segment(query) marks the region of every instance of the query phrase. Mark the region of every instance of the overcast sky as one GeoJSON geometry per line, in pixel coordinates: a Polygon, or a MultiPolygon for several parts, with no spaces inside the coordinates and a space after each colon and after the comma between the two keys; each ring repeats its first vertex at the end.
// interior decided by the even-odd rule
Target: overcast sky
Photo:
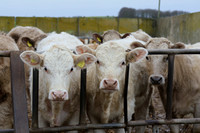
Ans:
{"type": "MultiPolygon", "coordinates": [[[[160,0],[1,0],[0,9],[0,16],[23,16],[30,17],[34,16],[45,17],[64,17],[85,16],[87,17],[92,16],[117,16],[119,12],[122,7],[126,7],[138,9],[158,9],[158,1],[160,0]]],[[[168,11],[178,10],[191,12],[199,12],[200,10],[200,0],[161,0],[161,10],[164,11],[168,11]]]]}

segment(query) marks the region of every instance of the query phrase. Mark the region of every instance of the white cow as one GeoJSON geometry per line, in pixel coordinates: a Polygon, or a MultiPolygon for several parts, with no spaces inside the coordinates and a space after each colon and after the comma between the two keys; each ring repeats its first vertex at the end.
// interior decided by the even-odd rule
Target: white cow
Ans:
{"type": "MultiPolygon", "coordinates": [[[[85,68],[97,60],[93,55],[89,54],[77,55],[73,54],[72,50],[77,46],[83,44],[76,37],[69,34],[63,32],[63,33],[59,34],[53,33],[39,43],[37,49],[39,51],[43,51],[43,53],[39,54],[36,52],[31,51],[27,51],[23,52],[20,56],[23,61],[24,62],[34,68],[37,68],[39,71],[39,127],[47,127],[51,126],[52,127],[64,125],[74,124],[78,124],[79,116],[79,99],[80,101],[79,95],[80,87],[79,83],[80,79],[80,69],[85,68]]],[[[32,82],[31,84],[30,89],[32,93],[32,82]]],[[[31,73],[30,80],[32,77],[31,73]]]]}
{"type": "MultiPolygon", "coordinates": [[[[77,46],[77,53],[83,53],[88,52],[94,54],[97,59],[97,63],[88,68],[87,85],[87,92],[88,116],[92,123],[104,123],[123,122],[123,96],[125,77],[125,73],[126,65],[130,63],[138,62],[142,59],[147,55],[147,51],[143,48],[139,48],[132,51],[126,52],[126,50],[117,40],[113,41],[109,41],[97,47],[96,51],[93,50],[86,46],[77,46]]],[[[129,89],[128,96],[128,100],[129,120],[131,119],[131,116],[134,111],[135,100],[133,95],[134,91],[129,89]]],[[[116,129],[116,132],[123,133],[125,129],[116,129]]],[[[95,132],[106,132],[103,130],[95,130],[95,132]]]]}

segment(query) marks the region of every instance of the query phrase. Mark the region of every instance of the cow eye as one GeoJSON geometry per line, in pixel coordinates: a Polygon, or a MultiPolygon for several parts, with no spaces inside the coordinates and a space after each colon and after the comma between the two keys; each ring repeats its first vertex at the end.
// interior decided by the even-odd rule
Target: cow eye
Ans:
{"type": "Polygon", "coordinates": [[[150,57],[148,56],[146,56],[146,60],[150,61],[150,57]]]}
{"type": "Polygon", "coordinates": [[[46,67],[44,67],[44,70],[47,72],[48,71],[46,67]]]}
{"type": "Polygon", "coordinates": [[[97,60],[96,63],[99,64],[100,64],[99,60],[97,60]]]}
{"type": "Polygon", "coordinates": [[[70,70],[71,73],[73,70],[73,66],[70,70]]]}
{"type": "Polygon", "coordinates": [[[169,61],[168,60],[168,57],[164,57],[163,60],[165,62],[169,61]]]}
{"type": "Polygon", "coordinates": [[[124,60],[121,64],[121,65],[125,65],[125,64],[124,60]]]}

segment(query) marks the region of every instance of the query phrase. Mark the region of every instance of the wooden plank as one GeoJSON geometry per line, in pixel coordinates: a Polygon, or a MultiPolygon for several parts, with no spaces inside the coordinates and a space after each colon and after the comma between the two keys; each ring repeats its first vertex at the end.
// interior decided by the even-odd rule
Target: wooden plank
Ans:
{"type": "Polygon", "coordinates": [[[47,33],[50,32],[57,31],[57,18],[43,17],[38,17],[36,21],[37,21],[37,22],[36,26],[42,30],[47,33]]]}
{"type": "Polygon", "coordinates": [[[15,26],[15,18],[13,17],[0,17],[0,31],[10,32],[9,31],[15,26]]]}
{"type": "Polygon", "coordinates": [[[36,18],[34,17],[16,17],[16,25],[19,26],[36,26],[36,18]]]}
{"type": "Polygon", "coordinates": [[[58,18],[58,22],[57,29],[58,32],[62,32],[62,31],[75,35],[77,35],[77,18],[58,18]]]}
{"type": "Polygon", "coordinates": [[[119,32],[122,33],[133,32],[137,30],[138,30],[138,23],[137,19],[124,18],[120,18],[119,21],[119,32]]]}
{"type": "Polygon", "coordinates": [[[12,51],[10,55],[11,75],[11,79],[12,97],[13,103],[14,121],[14,127],[15,133],[29,133],[28,115],[27,110],[26,94],[25,85],[25,78],[24,69],[24,65],[19,56],[21,52],[17,51],[12,51]]]}
{"type": "Polygon", "coordinates": [[[99,29],[99,33],[103,33],[103,31],[114,29],[114,30],[118,30],[118,25],[117,18],[98,18],[99,29]]]}

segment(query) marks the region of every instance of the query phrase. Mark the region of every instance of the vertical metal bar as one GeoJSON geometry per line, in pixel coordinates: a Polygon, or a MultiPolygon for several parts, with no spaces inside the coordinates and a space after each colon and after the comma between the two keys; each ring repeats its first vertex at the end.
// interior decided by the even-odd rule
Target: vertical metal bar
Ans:
{"type": "Polygon", "coordinates": [[[173,81],[174,65],[174,59],[175,55],[173,54],[169,54],[168,57],[168,79],[167,94],[167,102],[166,113],[166,117],[167,119],[171,119],[172,117],[172,107],[173,91],[173,81]]]}
{"type": "Polygon", "coordinates": [[[80,113],[79,120],[79,124],[85,124],[86,118],[85,113],[86,115],[86,81],[87,75],[86,77],[87,71],[87,69],[83,69],[82,71],[81,69],[81,82],[80,97],[80,113]]]}
{"type": "Polygon", "coordinates": [[[37,69],[33,69],[33,77],[32,81],[33,79],[32,98],[32,128],[38,128],[38,89],[39,79],[38,81],[39,75],[39,71],[37,69]]]}
{"type": "Polygon", "coordinates": [[[124,94],[124,123],[126,124],[125,131],[125,132],[129,131],[127,130],[128,118],[128,111],[127,106],[128,108],[127,103],[127,99],[128,91],[128,87],[129,73],[129,65],[127,65],[126,68],[125,79],[124,94]]]}
{"type": "Polygon", "coordinates": [[[12,98],[13,105],[14,123],[14,129],[15,133],[29,133],[28,115],[26,97],[25,80],[24,65],[19,56],[21,52],[17,51],[13,51],[12,53],[11,51],[10,59],[11,77],[12,98]]]}

